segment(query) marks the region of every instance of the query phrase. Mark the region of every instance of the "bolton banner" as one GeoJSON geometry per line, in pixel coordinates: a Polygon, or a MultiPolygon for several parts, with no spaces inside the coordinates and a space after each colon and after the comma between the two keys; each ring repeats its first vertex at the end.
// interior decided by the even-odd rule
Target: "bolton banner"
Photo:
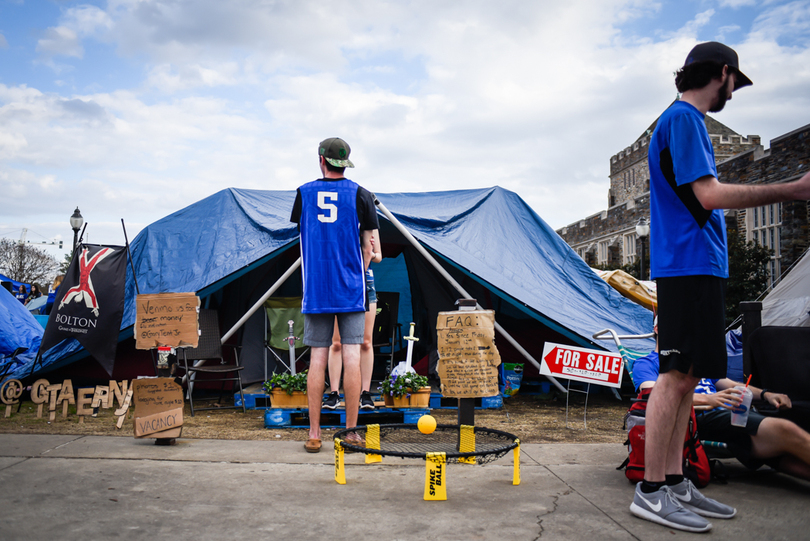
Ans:
{"type": "Polygon", "coordinates": [[[51,313],[43,335],[40,351],[44,352],[65,339],[74,338],[111,374],[114,363],[119,331],[124,310],[127,252],[125,246],[111,246],[82,244],[76,250],[64,279],[57,292],[51,313]]]}

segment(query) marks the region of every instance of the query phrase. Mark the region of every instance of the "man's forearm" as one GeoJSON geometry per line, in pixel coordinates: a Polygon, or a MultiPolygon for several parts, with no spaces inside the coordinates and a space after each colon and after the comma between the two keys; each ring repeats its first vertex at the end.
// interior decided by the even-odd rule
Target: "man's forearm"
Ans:
{"type": "Polygon", "coordinates": [[[704,177],[692,183],[693,191],[696,197],[703,207],[708,210],[719,209],[743,209],[780,202],[806,198],[810,197],[808,190],[810,183],[810,172],[797,181],[784,183],[761,185],[745,185],[721,183],[714,177],[704,177]]]}

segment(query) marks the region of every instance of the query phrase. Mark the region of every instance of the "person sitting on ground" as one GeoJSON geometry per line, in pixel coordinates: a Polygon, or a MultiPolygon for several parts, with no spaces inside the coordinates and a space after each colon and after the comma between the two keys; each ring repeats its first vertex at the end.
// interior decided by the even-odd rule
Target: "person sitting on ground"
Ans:
{"type": "MultiPolygon", "coordinates": [[[[754,470],[766,464],[781,472],[810,481],[810,434],[791,421],[775,417],[766,417],[751,409],[745,428],[731,425],[731,410],[742,401],[741,393],[735,386],[744,384],[728,379],[703,379],[698,383],[693,399],[694,406],[712,408],[706,411],[696,411],[697,429],[701,439],[726,443],[731,453],[745,466],[754,470]]],[[[646,356],[636,360],[633,366],[633,379],[637,390],[652,387],[658,377],[659,362],[657,341],[658,329],[657,321],[653,328],[656,335],[656,349],[646,356]]],[[[777,409],[791,408],[791,402],[789,396],[748,385],[749,389],[755,398],[768,402],[777,409]]]]}

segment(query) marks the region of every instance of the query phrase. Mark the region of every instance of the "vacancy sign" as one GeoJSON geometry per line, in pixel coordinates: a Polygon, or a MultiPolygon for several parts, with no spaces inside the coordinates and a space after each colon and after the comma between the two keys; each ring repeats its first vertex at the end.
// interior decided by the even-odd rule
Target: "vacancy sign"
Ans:
{"type": "Polygon", "coordinates": [[[614,353],[546,342],[544,347],[540,370],[540,374],[611,387],[620,387],[623,371],[622,357],[618,354],[614,353]]]}

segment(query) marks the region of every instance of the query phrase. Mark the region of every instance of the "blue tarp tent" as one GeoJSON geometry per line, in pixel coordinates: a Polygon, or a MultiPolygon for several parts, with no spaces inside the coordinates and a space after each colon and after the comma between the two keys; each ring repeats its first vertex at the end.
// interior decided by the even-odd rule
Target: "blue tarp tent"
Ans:
{"type": "MultiPolygon", "coordinates": [[[[626,299],[596,275],[518,195],[498,187],[482,189],[426,193],[376,194],[381,202],[482,306],[496,310],[496,318],[538,361],[546,340],[602,349],[615,347],[610,343],[594,343],[592,333],[610,327],[625,335],[650,332],[652,313],[626,299]]],[[[131,244],[133,262],[141,293],[197,292],[205,306],[218,309],[224,334],[294,262],[299,255],[297,227],[288,220],[296,192],[230,189],[217,193],[147,226],[131,244]]],[[[381,213],[380,237],[385,260],[374,268],[378,291],[400,291],[400,323],[417,322],[418,358],[435,346],[437,312],[455,309],[454,301],[461,296],[437,273],[381,213]]],[[[243,379],[256,382],[264,376],[264,316],[259,310],[236,335],[246,367],[243,379]]],[[[45,353],[44,366],[51,368],[71,362],[84,354],[77,342],[67,341],[45,353]]],[[[126,304],[120,339],[131,338],[135,315],[135,285],[128,267],[126,304]]],[[[276,294],[280,296],[300,295],[300,273],[295,273],[276,294]]],[[[497,342],[503,356],[510,354],[504,341],[497,342]]]]}
{"type": "Polygon", "coordinates": [[[28,293],[31,289],[31,284],[17,281],[10,278],[0,273],[0,282],[7,282],[11,284],[12,288],[12,293],[16,294],[19,290],[20,285],[24,285],[28,293]]]}
{"type": "MultiPolygon", "coordinates": [[[[13,362],[9,357],[17,348],[25,348],[25,352],[17,356],[18,365],[17,369],[32,361],[39,347],[44,329],[28,311],[25,306],[4,288],[0,288],[0,357],[7,356],[2,363],[13,362]]],[[[0,366],[0,373],[4,371],[4,366],[0,366]]]]}

